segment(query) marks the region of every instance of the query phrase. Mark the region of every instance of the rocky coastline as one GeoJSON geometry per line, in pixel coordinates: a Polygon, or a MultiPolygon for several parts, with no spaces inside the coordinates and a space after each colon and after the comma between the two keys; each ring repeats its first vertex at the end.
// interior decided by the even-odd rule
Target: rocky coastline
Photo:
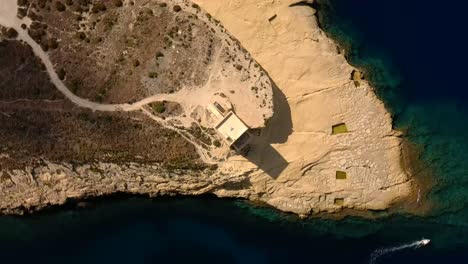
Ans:
{"type": "MultiPolygon", "coordinates": [[[[377,97],[371,85],[361,77],[358,70],[350,65],[338,47],[320,28],[312,7],[305,5],[297,5],[297,1],[287,0],[270,1],[240,0],[213,1],[209,0],[194,0],[195,4],[208,12],[210,21],[215,20],[237,39],[268,74],[273,82],[274,113],[267,126],[255,140],[247,156],[231,155],[214,166],[195,168],[170,168],[158,162],[149,163],[125,162],[118,164],[110,162],[96,162],[78,165],[42,160],[42,164],[21,169],[3,170],[0,175],[0,211],[4,214],[19,214],[65,203],[69,199],[82,199],[119,193],[146,195],[153,197],[165,195],[194,195],[213,194],[219,197],[239,198],[263,203],[285,212],[290,212],[301,216],[388,210],[392,206],[414,200],[419,187],[410,171],[402,161],[406,159],[403,147],[402,133],[393,129],[391,116],[377,97]],[[335,129],[343,127],[344,131],[336,133],[335,129]]],[[[0,158],[8,158],[6,153],[0,158]]]]}

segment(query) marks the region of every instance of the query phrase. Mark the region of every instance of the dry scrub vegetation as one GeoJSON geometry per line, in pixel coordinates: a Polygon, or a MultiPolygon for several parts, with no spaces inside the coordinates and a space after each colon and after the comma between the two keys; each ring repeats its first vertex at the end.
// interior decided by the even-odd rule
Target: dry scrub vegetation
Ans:
{"type": "Polygon", "coordinates": [[[220,45],[220,40],[209,25],[196,17],[204,15],[197,5],[175,5],[170,1],[133,1],[125,2],[112,0],[59,0],[55,1],[39,0],[21,0],[20,14],[31,18],[33,22],[28,31],[31,36],[44,50],[49,52],[51,59],[57,66],[56,70],[67,86],[77,95],[97,102],[114,103],[131,103],[156,93],[172,93],[184,86],[194,87],[203,85],[208,80],[207,66],[212,62],[215,51],[220,45]]]}
{"type": "Polygon", "coordinates": [[[33,165],[41,161],[64,162],[75,164],[101,162],[126,163],[130,162],[149,163],[157,163],[167,167],[176,168],[194,168],[198,169],[203,167],[193,146],[172,130],[165,129],[141,113],[127,113],[121,112],[105,113],[95,112],[77,107],[63,98],[49,81],[48,76],[39,60],[33,54],[29,47],[17,41],[9,41],[5,40],[0,43],[0,169],[14,169],[33,165]]]}

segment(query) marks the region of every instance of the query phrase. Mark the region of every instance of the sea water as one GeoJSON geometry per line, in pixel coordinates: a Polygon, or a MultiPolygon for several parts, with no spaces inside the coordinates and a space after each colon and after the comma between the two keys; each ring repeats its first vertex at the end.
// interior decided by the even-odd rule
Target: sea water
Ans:
{"type": "Polygon", "coordinates": [[[445,1],[335,0],[323,1],[320,7],[321,23],[330,36],[346,47],[348,60],[354,65],[365,70],[376,91],[394,117],[396,128],[406,131],[406,138],[417,145],[427,168],[433,171],[436,185],[427,197],[434,206],[429,214],[423,217],[401,214],[376,220],[348,217],[341,220],[314,219],[304,220],[269,209],[253,207],[241,201],[215,199],[211,197],[193,198],[169,198],[149,199],[138,197],[101,200],[84,209],[63,208],[26,217],[0,217],[0,261],[4,263],[252,263],[468,263],[468,121],[468,88],[465,80],[467,55],[465,48],[467,43],[464,1],[445,1]],[[420,248],[416,245],[423,237],[431,239],[431,243],[420,248]]]}

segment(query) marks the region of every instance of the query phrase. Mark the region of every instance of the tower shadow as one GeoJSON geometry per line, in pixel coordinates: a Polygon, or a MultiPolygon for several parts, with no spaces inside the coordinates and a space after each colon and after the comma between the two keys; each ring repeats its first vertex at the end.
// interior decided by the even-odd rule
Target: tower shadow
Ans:
{"type": "Polygon", "coordinates": [[[284,171],[289,164],[287,160],[271,145],[285,143],[292,132],[292,122],[290,106],[284,93],[273,83],[273,107],[274,113],[267,125],[262,131],[252,131],[253,137],[250,147],[251,147],[249,152],[245,157],[263,171],[271,177],[275,179],[284,171]]]}

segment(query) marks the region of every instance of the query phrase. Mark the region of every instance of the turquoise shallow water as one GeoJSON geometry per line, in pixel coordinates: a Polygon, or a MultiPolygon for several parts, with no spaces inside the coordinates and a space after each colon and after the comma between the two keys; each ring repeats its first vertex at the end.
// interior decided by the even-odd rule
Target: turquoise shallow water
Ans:
{"type": "Polygon", "coordinates": [[[386,0],[363,0],[357,1],[331,0],[328,5],[321,5],[322,25],[331,36],[347,47],[349,60],[358,67],[365,68],[380,97],[394,116],[396,128],[407,130],[406,137],[421,148],[422,157],[427,167],[432,170],[437,184],[428,197],[436,205],[427,217],[420,217],[400,214],[377,220],[368,220],[350,216],[340,221],[321,219],[300,220],[293,216],[282,214],[270,209],[256,208],[239,201],[214,199],[210,197],[196,198],[167,198],[153,199],[125,197],[98,201],[92,207],[84,209],[65,208],[27,217],[0,217],[0,259],[5,262],[26,263],[173,263],[290,263],[294,262],[317,263],[369,263],[372,252],[381,247],[393,247],[426,237],[432,240],[430,245],[418,249],[409,248],[389,253],[378,259],[378,263],[468,263],[468,161],[468,92],[464,79],[467,59],[464,16],[465,4],[461,1],[442,2],[415,0],[402,3],[386,0]]]}

